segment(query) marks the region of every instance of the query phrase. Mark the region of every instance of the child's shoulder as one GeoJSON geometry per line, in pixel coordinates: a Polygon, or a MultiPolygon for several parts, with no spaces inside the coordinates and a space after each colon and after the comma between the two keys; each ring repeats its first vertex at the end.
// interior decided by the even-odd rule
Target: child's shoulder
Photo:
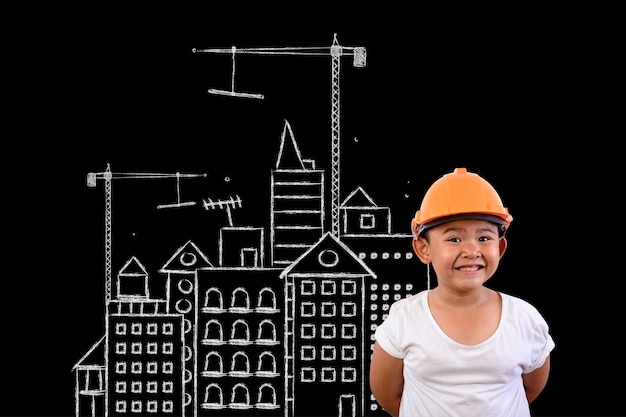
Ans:
{"type": "Polygon", "coordinates": [[[398,312],[404,310],[419,307],[422,303],[428,292],[426,289],[422,291],[412,295],[405,298],[400,299],[396,301],[391,305],[390,310],[394,312],[398,312]]]}

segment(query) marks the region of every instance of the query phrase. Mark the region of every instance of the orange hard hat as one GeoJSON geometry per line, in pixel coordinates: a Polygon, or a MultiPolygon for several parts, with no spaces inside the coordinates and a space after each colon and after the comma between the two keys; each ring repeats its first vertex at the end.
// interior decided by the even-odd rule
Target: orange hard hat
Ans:
{"type": "Polygon", "coordinates": [[[500,235],[504,234],[513,219],[502,202],[494,187],[476,173],[468,172],[466,168],[457,168],[451,173],[445,174],[431,185],[424,197],[420,208],[412,221],[412,230],[415,240],[425,229],[450,221],[460,219],[478,219],[491,221],[499,225],[500,235]]]}

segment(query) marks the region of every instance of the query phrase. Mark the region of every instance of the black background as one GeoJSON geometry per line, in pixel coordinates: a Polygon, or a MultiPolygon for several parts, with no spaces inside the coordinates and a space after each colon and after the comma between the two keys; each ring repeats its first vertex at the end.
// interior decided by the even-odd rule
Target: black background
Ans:
{"type": "MultiPolygon", "coordinates": [[[[74,385],[72,367],[103,334],[103,267],[104,263],[103,188],[87,188],[86,173],[103,171],[109,162],[114,172],[171,172],[208,173],[204,179],[182,181],[182,196],[224,198],[239,194],[244,207],[232,213],[236,222],[258,225],[268,223],[269,172],[275,162],[284,120],[291,124],[304,157],[316,159],[319,167],[329,167],[330,58],[245,56],[237,59],[237,90],[266,94],[265,101],[240,100],[208,95],[207,88],[230,88],[230,56],[191,53],[194,47],[330,46],[335,32],[341,45],[367,47],[367,67],[357,69],[344,57],[341,77],[342,195],[362,185],[378,204],[392,207],[394,232],[404,233],[429,183],[460,165],[480,174],[495,186],[515,219],[509,233],[509,249],[491,286],[519,295],[535,304],[548,320],[556,345],[549,384],[533,405],[535,416],[604,416],[625,414],[621,391],[624,369],[620,344],[622,329],[620,200],[623,183],[619,143],[624,129],[616,129],[619,103],[617,68],[620,48],[613,49],[615,30],[608,11],[570,10],[416,10],[394,7],[338,10],[334,7],[255,9],[245,7],[186,6],[40,9],[20,12],[18,27],[8,38],[15,56],[5,61],[10,96],[2,173],[4,217],[6,225],[2,314],[4,364],[1,415],[52,416],[74,415],[74,385]]],[[[137,251],[159,248],[150,236],[130,237],[143,221],[142,200],[173,202],[176,194],[148,196],[155,184],[118,181],[113,186],[128,206],[114,213],[122,237],[137,251]]],[[[227,218],[222,211],[199,229],[200,246],[211,248],[227,218]]],[[[163,247],[160,263],[178,247],[163,247]]]]}

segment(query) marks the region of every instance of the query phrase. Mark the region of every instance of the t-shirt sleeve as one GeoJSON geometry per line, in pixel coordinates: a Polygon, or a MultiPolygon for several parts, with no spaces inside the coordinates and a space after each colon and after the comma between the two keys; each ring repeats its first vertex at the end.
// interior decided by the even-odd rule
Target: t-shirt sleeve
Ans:
{"type": "Polygon", "coordinates": [[[399,345],[397,336],[398,328],[398,306],[395,304],[390,308],[388,317],[382,324],[378,326],[375,332],[375,338],[382,349],[395,358],[402,359],[404,358],[404,354],[399,345]]]}
{"type": "Polygon", "coordinates": [[[531,359],[528,365],[523,367],[523,373],[529,373],[542,366],[550,353],[555,347],[555,343],[549,332],[548,324],[538,311],[536,310],[532,342],[531,359]]]}

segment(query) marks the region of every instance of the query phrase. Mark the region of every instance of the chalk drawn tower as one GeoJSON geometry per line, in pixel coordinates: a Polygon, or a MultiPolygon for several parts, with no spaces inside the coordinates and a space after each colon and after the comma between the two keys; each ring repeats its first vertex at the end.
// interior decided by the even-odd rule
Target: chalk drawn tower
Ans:
{"type": "Polygon", "coordinates": [[[272,266],[283,267],[288,266],[321,238],[324,232],[324,171],[315,169],[315,164],[313,160],[302,159],[290,124],[285,121],[281,137],[280,148],[275,168],[271,173],[271,197],[270,218],[271,262],[272,266]]]}

